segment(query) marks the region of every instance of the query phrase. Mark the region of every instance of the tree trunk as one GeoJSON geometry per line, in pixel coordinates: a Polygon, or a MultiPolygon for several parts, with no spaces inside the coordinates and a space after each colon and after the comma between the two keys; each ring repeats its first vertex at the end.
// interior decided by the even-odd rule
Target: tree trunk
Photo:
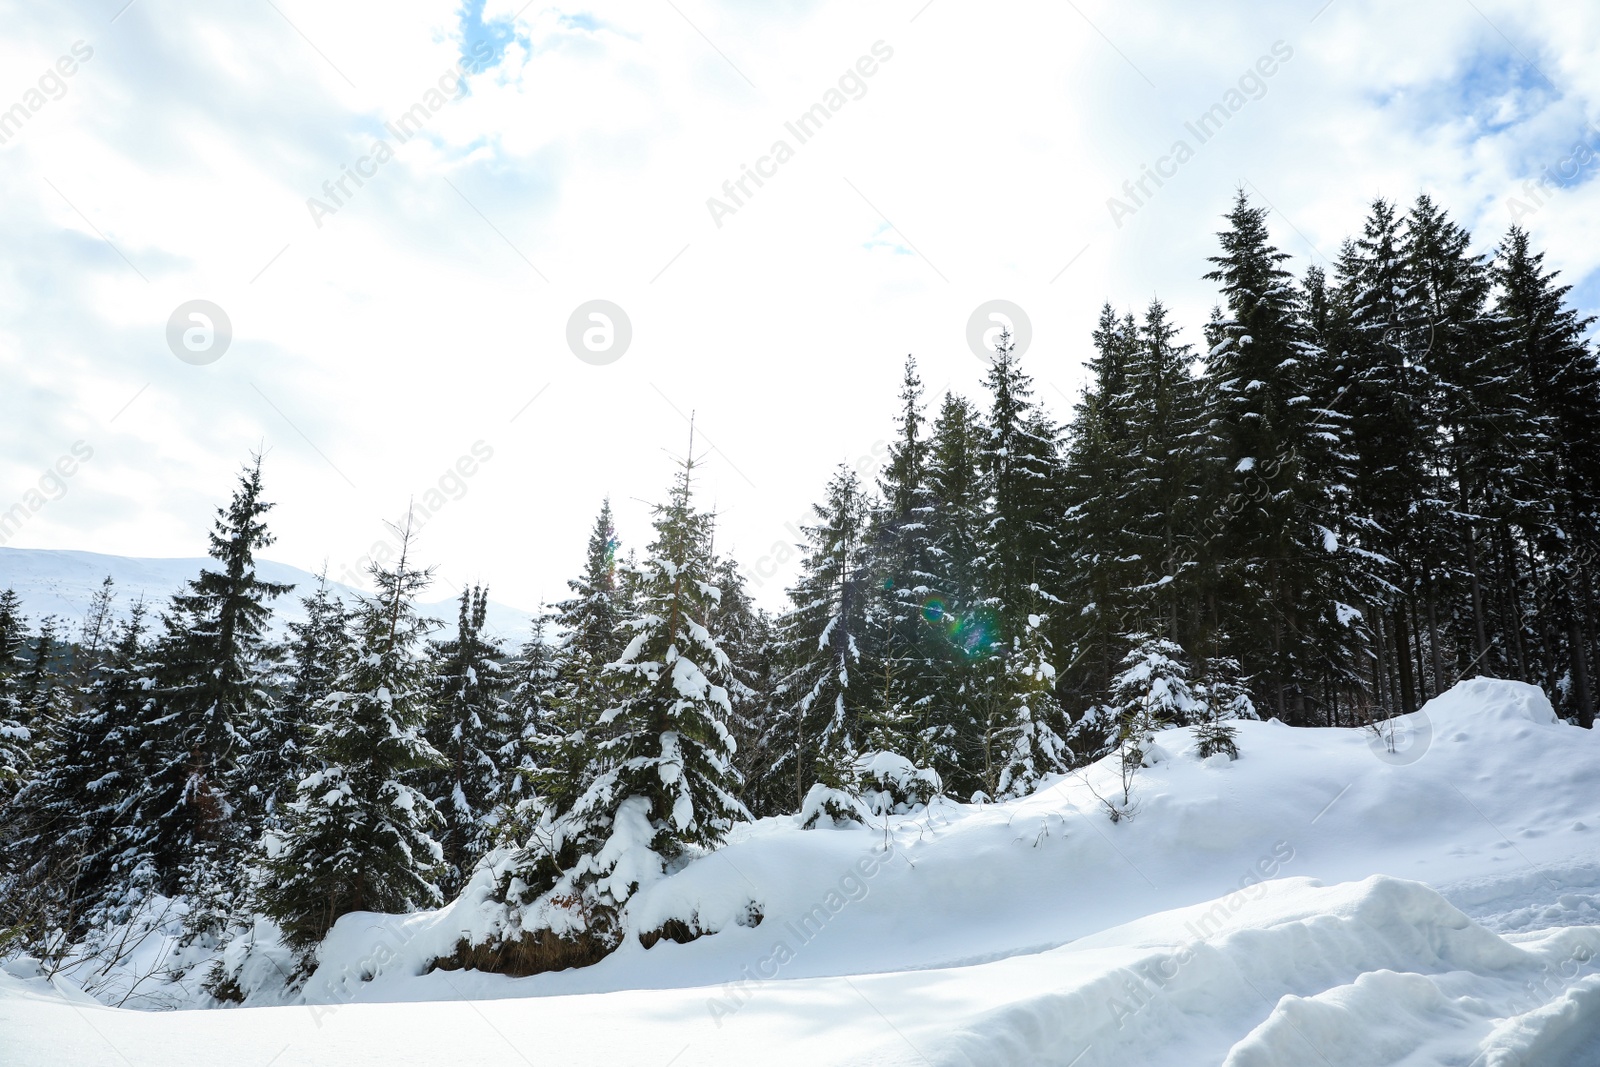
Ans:
{"type": "Polygon", "coordinates": [[[1432,576],[1430,575],[1426,600],[1430,647],[1434,676],[1434,694],[1437,695],[1447,687],[1442,657],[1440,632],[1437,621],[1436,598],[1432,576]]]}
{"type": "Polygon", "coordinates": [[[1474,626],[1473,660],[1481,663],[1486,654],[1488,643],[1486,636],[1482,592],[1477,555],[1475,528],[1469,526],[1466,536],[1467,560],[1470,579],[1471,602],[1474,626]]]}
{"type": "Polygon", "coordinates": [[[1411,671],[1411,662],[1403,601],[1396,603],[1394,615],[1394,636],[1395,660],[1399,678],[1402,711],[1408,715],[1416,709],[1414,683],[1411,671]]]}

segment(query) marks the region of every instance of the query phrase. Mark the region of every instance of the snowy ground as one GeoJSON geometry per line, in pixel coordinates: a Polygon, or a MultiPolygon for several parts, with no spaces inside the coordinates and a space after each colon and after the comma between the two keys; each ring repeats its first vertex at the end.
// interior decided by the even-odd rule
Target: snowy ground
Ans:
{"type": "MultiPolygon", "coordinates": [[[[986,807],[947,805],[873,829],[801,831],[779,818],[741,829],[724,849],[643,892],[631,906],[635,930],[690,916],[717,933],[686,945],[632,942],[595,967],[517,980],[471,972],[419,973],[421,963],[485,921],[471,892],[449,909],[409,917],[349,915],[335,929],[302,1003],[166,1013],[109,1009],[64,981],[0,975],[0,1064],[656,1064],[825,1063],[1040,1064],[1551,1065],[1600,1062],[1600,736],[1557,723],[1534,688],[1479,679],[1433,702],[1386,745],[1369,733],[1244,724],[1239,762],[1197,761],[1185,731],[1162,735],[1168,758],[1140,778],[1135,819],[1113,826],[1090,791],[1109,792],[1110,767],[1067,779],[1023,802],[986,807]],[[758,926],[739,925],[753,903],[764,917],[758,926]]],[[[195,1003],[187,988],[176,987],[137,998],[132,1003],[195,1003]]]]}

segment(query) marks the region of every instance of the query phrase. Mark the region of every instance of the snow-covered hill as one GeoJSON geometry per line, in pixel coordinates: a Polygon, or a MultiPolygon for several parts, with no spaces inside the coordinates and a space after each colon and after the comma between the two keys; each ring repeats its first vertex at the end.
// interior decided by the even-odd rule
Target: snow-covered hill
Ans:
{"type": "MultiPolygon", "coordinates": [[[[31,620],[53,614],[66,625],[69,633],[75,638],[93,597],[107,576],[113,579],[117,592],[115,611],[120,618],[141,595],[155,613],[205,566],[216,567],[213,560],[198,558],[145,559],[108,555],[80,551],[0,547],[0,590],[14,588],[31,620]]],[[[276,625],[302,620],[304,614],[299,598],[313,592],[318,581],[314,574],[285,564],[260,559],[257,572],[264,580],[294,584],[294,592],[273,602],[276,625]]],[[[531,613],[491,601],[488,606],[487,624],[513,645],[529,633],[531,613]]],[[[453,597],[419,605],[420,612],[452,628],[457,620],[458,602],[453,597]]],[[[352,603],[357,594],[355,588],[330,580],[330,587],[352,603]]]]}
{"type": "MultiPolygon", "coordinates": [[[[785,1063],[1150,1065],[1551,1065],[1600,1063],[1600,734],[1558,723],[1542,693],[1527,685],[1482,679],[1460,684],[1383,738],[1364,730],[1298,730],[1275,723],[1242,723],[1239,761],[1197,759],[1188,730],[1162,734],[1163,759],[1136,781],[1137,816],[1113,825],[1096,798],[1112,789],[1113,769],[1103,762],[1019,802],[979,807],[949,803],[871,828],[803,831],[788,817],[743,826],[722,849],[641,890],[628,907],[630,933],[679,917],[718,932],[689,943],[626,944],[594,967],[519,979],[463,971],[422,973],[426,962],[493,918],[480,884],[440,911],[408,916],[346,915],[323,948],[322,965],[293,1005],[160,1014],[105,1008],[62,979],[0,976],[0,1049],[15,1049],[18,1063],[524,1064],[528,1063],[687,1064],[785,1063]]],[[[196,1004],[185,986],[136,990],[130,1004],[196,1004]]],[[[283,1004],[263,960],[250,1002],[283,1004]]],[[[127,984],[108,983],[101,996],[120,999],[127,984]]]]}

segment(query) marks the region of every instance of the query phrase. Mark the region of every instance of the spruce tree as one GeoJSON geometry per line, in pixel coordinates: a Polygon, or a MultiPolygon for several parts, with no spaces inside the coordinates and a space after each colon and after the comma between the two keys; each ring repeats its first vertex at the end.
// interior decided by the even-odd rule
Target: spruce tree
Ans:
{"type": "Polygon", "coordinates": [[[427,791],[444,820],[439,836],[445,867],[441,885],[447,899],[460,891],[479,860],[493,843],[500,806],[506,787],[498,755],[511,739],[511,722],[505,703],[501,661],[503,656],[496,639],[484,634],[488,591],[478,585],[462,591],[456,637],[432,647],[432,693],[425,739],[443,756],[443,765],[427,778],[427,791]]]}
{"type": "Polygon", "coordinates": [[[27,668],[19,680],[19,702],[23,725],[42,732],[54,715],[64,710],[70,698],[66,688],[66,662],[72,650],[60,639],[57,618],[46,615],[40,622],[38,631],[33,637],[33,647],[27,661],[27,668]]]}
{"type": "Polygon", "coordinates": [[[14,860],[16,879],[6,896],[29,901],[36,911],[28,918],[36,923],[43,919],[76,937],[106,918],[103,910],[120,889],[118,875],[130,873],[133,857],[125,852],[138,835],[130,817],[144,788],[138,753],[151,688],[144,605],[139,601],[116,629],[86,682],[77,702],[50,731],[35,773],[0,819],[0,849],[14,860]]]}
{"type": "Polygon", "coordinates": [[[548,616],[542,607],[532,618],[529,636],[507,668],[506,716],[510,733],[496,757],[504,778],[502,823],[521,821],[524,806],[534,799],[536,776],[543,764],[544,740],[554,734],[558,671],[556,651],[547,637],[548,616]]]}
{"type": "Polygon", "coordinates": [[[946,393],[936,420],[929,454],[927,480],[933,506],[929,521],[929,592],[922,604],[922,624],[928,629],[930,687],[938,696],[918,712],[921,748],[952,793],[964,796],[982,787],[982,759],[975,756],[974,739],[982,735],[982,655],[995,639],[994,619],[984,591],[981,546],[986,527],[985,486],[981,464],[985,435],[979,411],[966,399],[946,393]]]}
{"type": "Polygon", "coordinates": [[[887,462],[877,481],[880,504],[873,518],[870,583],[876,604],[871,613],[881,618],[879,694],[871,717],[881,729],[871,745],[910,756],[923,745],[919,735],[924,721],[940,698],[940,638],[923,617],[924,607],[941,580],[935,565],[934,518],[938,509],[929,480],[931,441],[922,401],[922,385],[913,359],[907,356],[899,399],[895,440],[889,445],[887,462]]]}
{"type": "MultiPolygon", "coordinates": [[[[0,593],[0,812],[21,781],[27,765],[31,735],[24,723],[24,714],[19,677],[21,665],[20,654],[27,642],[27,632],[20,608],[20,601],[14,590],[7,589],[0,593]]],[[[0,870],[4,870],[4,861],[0,861],[0,870]]]]}
{"type": "Polygon", "coordinates": [[[1244,662],[1265,704],[1284,720],[1303,724],[1319,716],[1330,666],[1322,653],[1326,633],[1351,621],[1347,539],[1341,527],[1341,499],[1349,484],[1342,466],[1346,428],[1326,415],[1331,398],[1314,395],[1323,355],[1306,325],[1301,296],[1281,262],[1288,256],[1272,245],[1266,227],[1267,209],[1252,207],[1241,190],[1220,237],[1222,249],[1206,279],[1221,283],[1227,310],[1218,309],[1207,329],[1208,414],[1223,477],[1222,498],[1239,504],[1229,508],[1208,552],[1219,563],[1215,632],[1230,634],[1235,646],[1218,651],[1244,662]]]}
{"type": "Polygon", "coordinates": [[[432,833],[440,820],[434,805],[416,785],[422,775],[441,766],[442,759],[421,734],[428,715],[428,670],[421,653],[434,623],[417,614],[415,599],[428,585],[432,574],[413,563],[414,537],[410,522],[396,532],[401,547],[392,571],[374,562],[368,571],[378,592],[361,600],[351,620],[352,644],[312,731],[308,755],[315,769],[299,783],[295,801],[286,807],[284,830],[264,835],[259,894],[261,910],[280,925],[287,943],[305,956],[341,916],[352,911],[400,912],[439,905],[442,899],[437,883],[444,856],[432,833]]]}
{"type": "Polygon", "coordinates": [[[304,620],[289,622],[288,660],[276,714],[265,720],[264,727],[251,740],[249,779],[265,784],[266,790],[261,804],[264,830],[281,828],[281,807],[293,800],[299,780],[312,769],[307,760],[306,747],[315,724],[319,721],[324,703],[340,673],[349,645],[347,606],[328,585],[325,573],[319,575],[315,593],[301,598],[304,620]]]}
{"type": "Polygon", "coordinates": [[[292,587],[259,578],[254,555],[274,542],[264,518],[273,505],[262,499],[260,457],[244,469],[229,507],[219,508],[210,538],[210,554],[220,569],[206,569],[172,600],[159,645],[157,736],[150,741],[150,784],[138,819],[148,834],[146,847],[160,875],[162,890],[173,895],[195,879],[235,880],[225,873],[251,841],[274,783],[250,781],[239,769],[249,750],[249,739],[275,711],[268,681],[276,656],[267,634],[270,601],[292,587]]]}
{"type": "Polygon", "coordinates": [[[988,506],[980,547],[980,583],[989,609],[994,612],[1000,633],[998,642],[1022,633],[1037,590],[1048,600],[1056,596],[1061,583],[1055,566],[1060,557],[1057,535],[1061,519],[1057,505],[1061,483],[1058,450],[1058,430],[1033,399],[1032,378],[1021,369],[1008,334],[1002,333],[987,375],[990,403],[980,461],[988,506]]]}
{"type": "Polygon", "coordinates": [[[997,798],[1023,797],[1034,791],[1045,777],[1066,772],[1071,762],[1071,753],[1061,735],[1060,709],[1055,694],[1055,669],[1050,659],[1051,650],[1046,633],[1046,619],[1036,612],[1025,617],[1023,627],[1004,654],[1002,721],[991,742],[992,766],[997,771],[990,785],[990,795],[997,798]]]}
{"type": "Polygon", "coordinates": [[[1469,667],[1552,684],[1554,680],[1523,614],[1531,582],[1526,555],[1551,525],[1547,425],[1537,407],[1528,367],[1511,354],[1505,323],[1488,308],[1493,276],[1482,257],[1469,253],[1470,236],[1424,195],[1407,215],[1405,247],[1411,302],[1418,308],[1417,360],[1433,381],[1434,405],[1427,418],[1428,464],[1415,481],[1397,492],[1415,543],[1394,552],[1397,591],[1388,598],[1392,609],[1377,621],[1377,656],[1390,704],[1403,712],[1444,688],[1469,667]],[[1444,646],[1452,631],[1469,638],[1444,646]]]}
{"type": "Polygon", "coordinates": [[[801,528],[809,544],[799,580],[790,593],[792,609],[777,622],[782,675],[775,692],[779,710],[771,725],[772,741],[768,747],[780,754],[770,773],[790,784],[797,805],[815,785],[834,790],[849,790],[854,761],[865,749],[864,723],[875,695],[873,663],[864,656],[871,596],[868,554],[869,505],[856,474],[842,464],[827,486],[825,503],[814,506],[815,523],[801,528]]]}
{"type": "Polygon", "coordinates": [[[665,864],[719,843],[734,823],[750,816],[735,794],[739,784],[732,763],[734,743],[725,723],[731,709],[726,683],[731,664],[706,625],[721,594],[711,569],[712,516],[696,510],[692,497],[694,462],[691,443],[667,502],[655,507],[655,536],[642,570],[635,613],[624,622],[631,640],[613,667],[615,701],[599,720],[606,735],[594,745],[594,775],[570,811],[559,818],[553,846],[571,891],[583,901],[591,935],[614,944],[616,912],[642,883],[660,875],[665,864]]]}
{"type": "Polygon", "coordinates": [[[1562,670],[1556,689],[1581,727],[1592,728],[1595,714],[1594,643],[1600,618],[1596,597],[1596,558],[1600,551],[1600,429],[1593,413],[1600,409],[1600,361],[1586,335],[1595,320],[1580,316],[1565,300],[1571,287],[1557,283],[1558,272],[1543,270],[1543,253],[1532,252],[1526,232],[1514,226],[1500,245],[1493,273],[1497,289],[1494,306],[1505,329],[1505,355],[1511,365],[1525,368],[1535,410],[1544,422],[1553,515],[1538,545],[1547,562],[1542,578],[1550,638],[1562,670]]]}
{"type": "Polygon", "coordinates": [[[620,654],[627,640],[620,625],[624,614],[624,595],[619,585],[617,554],[619,546],[610,505],[606,498],[595,521],[588,542],[582,576],[567,583],[573,595],[555,606],[554,622],[561,637],[559,685],[563,701],[582,704],[589,717],[596,717],[611,705],[610,691],[613,680],[606,668],[620,654]]]}

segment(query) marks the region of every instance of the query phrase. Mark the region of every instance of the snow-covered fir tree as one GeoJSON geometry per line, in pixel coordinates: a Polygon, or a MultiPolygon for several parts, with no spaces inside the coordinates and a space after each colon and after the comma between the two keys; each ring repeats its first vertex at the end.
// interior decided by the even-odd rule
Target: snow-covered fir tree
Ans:
{"type": "Polygon", "coordinates": [[[275,714],[264,716],[251,740],[247,777],[263,791],[261,805],[263,830],[281,827],[280,808],[293,799],[298,782],[309,769],[305,750],[311,730],[320,717],[322,705],[332,691],[349,648],[348,621],[350,612],[340,597],[328,586],[325,573],[319,575],[315,592],[300,598],[305,618],[288,624],[287,663],[275,714]]]}
{"type": "Polygon", "coordinates": [[[1065,772],[1071,764],[1070,751],[1061,735],[1061,714],[1055,693],[1056,671],[1050,659],[1051,649],[1046,632],[1046,618],[1035,611],[1023,619],[1023,629],[1004,652],[1005,673],[1002,682],[1002,718],[990,741],[992,776],[989,795],[998,798],[1021,797],[1033,792],[1044,778],[1065,772]]]}
{"type": "Polygon", "coordinates": [[[556,652],[547,635],[549,617],[543,608],[532,616],[529,635],[506,668],[506,713],[509,733],[495,758],[504,780],[501,823],[518,823],[524,806],[535,798],[535,777],[541,765],[542,740],[555,733],[554,718],[557,701],[558,670],[556,652]]]}
{"type": "Polygon", "coordinates": [[[311,731],[308,756],[314,769],[299,783],[295,800],[286,808],[284,829],[263,836],[259,893],[261,910],[278,923],[288,944],[304,954],[317,944],[340,916],[352,911],[401,912],[439,904],[442,849],[433,835],[440,818],[433,804],[416,783],[443,761],[421,734],[428,715],[428,675],[423,646],[434,624],[417,613],[415,599],[429,585],[431,572],[415,565],[412,526],[395,530],[401,546],[392,570],[373,562],[369,571],[377,592],[362,598],[351,619],[351,649],[311,731]]]}
{"type": "Polygon", "coordinates": [[[812,789],[851,791],[855,759],[864,751],[864,721],[875,697],[873,664],[862,657],[871,605],[868,558],[869,505],[855,472],[842,465],[828,483],[825,502],[814,506],[815,523],[801,528],[809,544],[800,578],[789,594],[793,607],[777,622],[782,676],[775,690],[778,711],[769,725],[769,749],[778,755],[769,774],[789,782],[796,802],[805,807],[805,797],[812,789]]]}
{"type": "Polygon", "coordinates": [[[967,399],[946,393],[936,418],[928,457],[927,480],[933,506],[929,519],[930,591],[922,602],[921,619],[929,633],[930,686],[940,697],[919,713],[921,748],[952,794],[966,796],[981,787],[981,760],[974,761],[972,740],[982,734],[978,706],[982,680],[981,657],[995,631],[982,587],[981,541],[985,528],[985,490],[980,461],[984,438],[981,415],[967,399]]]}
{"type": "Polygon", "coordinates": [[[432,647],[431,704],[424,736],[443,759],[442,766],[427,776],[425,787],[444,821],[438,835],[446,865],[440,886],[447,898],[456,894],[493,841],[506,782],[498,755],[511,739],[511,720],[504,700],[503,655],[497,638],[486,633],[487,590],[478,585],[462,591],[456,635],[432,647]]]}
{"type": "Polygon", "coordinates": [[[291,587],[259,578],[254,555],[274,542],[264,520],[273,505],[263,499],[260,457],[244,469],[229,506],[219,509],[210,537],[210,555],[219,568],[205,570],[171,601],[157,651],[156,713],[150,724],[155,734],[146,739],[148,781],[137,818],[146,838],[142,845],[160,876],[162,889],[171,896],[201,881],[232,884],[239,880],[231,869],[254,838],[265,798],[275,783],[253,782],[241,770],[251,737],[276,710],[268,682],[277,655],[266,633],[271,601],[291,587]]]}
{"type": "MultiPolygon", "coordinates": [[[[25,724],[19,679],[21,665],[20,654],[26,645],[27,634],[18,596],[11,588],[0,592],[0,809],[22,781],[27,766],[31,735],[25,724]]],[[[0,861],[0,870],[4,870],[4,863],[0,861]]]]}
{"type": "Polygon", "coordinates": [[[1,897],[9,898],[11,910],[26,901],[28,914],[12,916],[30,925],[24,936],[42,937],[52,926],[76,935],[111,917],[106,912],[137,864],[138,829],[132,822],[136,802],[144,790],[138,755],[152,687],[144,604],[136,601],[92,670],[76,704],[50,728],[34,773],[11,805],[0,811],[0,847],[14,862],[14,879],[1,897]]]}
{"type": "Polygon", "coordinates": [[[642,569],[635,613],[624,622],[631,639],[612,668],[614,702],[597,724],[604,734],[593,743],[588,782],[570,810],[551,818],[521,880],[529,893],[551,886],[559,897],[575,901],[587,936],[615,944],[617,912],[640,886],[663,875],[666,866],[719,843],[734,823],[750,816],[736,796],[737,777],[732,765],[733,741],[725,722],[731,710],[726,683],[731,664],[706,625],[720,595],[711,567],[712,517],[694,507],[692,442],[667,502],[655,508],[655,536],[642,569]]]}
{"type": "Polygon", "coordinates": [[[913,359],[907,357],[895,419],[896,437],[888,446],[886,463],[877,480],[880,504],[873,518],[870,585],[877,604],[870,613],[879,620],[877,697],[872,714],[876,734],[870,743],[874,749],[897,751],[908,756],[925,747],[922,737],[928,714],[938,701],[942,678],[939,667],[945,655],[941,636],[924,618],[924,607],[941,580],[934,566],[933,520],[938,509],[929,480],[931,438],[922,400],[922,384],[913,359]]]}

